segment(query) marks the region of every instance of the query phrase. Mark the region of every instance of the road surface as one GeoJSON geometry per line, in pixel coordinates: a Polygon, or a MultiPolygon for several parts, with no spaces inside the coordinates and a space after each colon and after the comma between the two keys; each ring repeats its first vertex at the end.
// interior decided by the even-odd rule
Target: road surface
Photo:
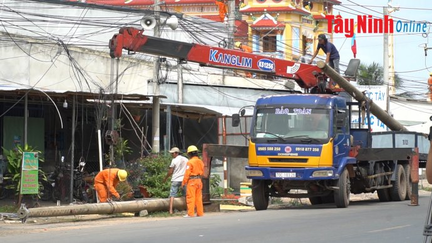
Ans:
{"type": "Polygon", "coordinates": [[[395,243],[422,242],[423,238],[422,233],[429,201],[429,195],[422,195],[420,199],[420,206],[413,207],[407,205],[410,201],[381,203],[373,200],[354,202],[347,209],[337,209],[333,205],[307,206],[294,207],[284,206],[280,208],[263,211],[228,212],[210,213],[200,218],[121,218],[84,222],[53,224],[40,224],[8,225],[0,223],[0,241],[9,243],[16,242],[58,242],[65,243],[88,242],[154,242],[186,243],[197,242],[244,242],[248,243],[259,242],[307,242],[357,243],[364,242],[395,243]]]}

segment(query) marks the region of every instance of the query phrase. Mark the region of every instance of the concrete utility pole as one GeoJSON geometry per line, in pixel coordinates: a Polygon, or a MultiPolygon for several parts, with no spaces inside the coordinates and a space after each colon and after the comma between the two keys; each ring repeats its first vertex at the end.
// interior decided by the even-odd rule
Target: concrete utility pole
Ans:
{"type": "MultiPolygon", "coordinates": [[[[389,50],[388,46],[389,38],[389,34],[385,32],[384,31],[383,48],[383,76],[384,84],[387,84],[387,91],[386,89],[387,98],[386,111],[389,112],[390,104],[390,95],[389,97],[390,92],[389,73],[389,50]]],[[[383,16],[388,15],[388,9],[387,7],[383,7],[383,16]]]]}
{"type": "MultiPolygon", "coordinates": [[[[395,83],[395,75],[394,60],[393,33],[384,33],[384,41],[383,46],[384,50],[383,63],[384,72],[383,76],[384,80],[387,84],[387,112],[391,111],[390,110],[390,96],[396,94],[395,83]]],[[[384,16],[388,15],[389,19],[391,19],[391,13],[399,10],[398,6],[396,8],[392,6],[392,1],[388,1],[388,6],[383,8],[383,12],[384,16]]]]}
{"type": "MultiPolygon", "coordinates": [[[[228,0],[228,26],[227,41],[228,39],[227,47],[230,49],[234,49],[234,35],[236,26],[235,25],[235,0],[228,0]]],[[[231,75],[235,74],[234,73],[232,70],[227,70],[223,69],[222,72],[222,78],[224,85],[225,83],[226,74],[231,75]]]]}
{"type": "MultiPolygon", "coordinates": [[[[153,103],[152,112],[152,132],[153,142],[152,149],[154,153],[160,153],[160,98],[158,97],[160,93],[159,78],[159,56],[157,56],[154,61],[153,75],[154,91],[153,103]]],[[[154,0],[154,15],[156,23],[154,30],[154,37],[161,37],[160,28],[160,11],[159,0],[154,0]]]]}
{"type": "Polygon", "coordinates": [[[183,103],[183,69],[180,58],[179,60],[178,58],[178,63],[177,67],[178,77],[177,75],[178,81],[178,103],[181,104],[183,103]]]}
{"type": "Polygon", "coordinates": [[[370,106],[370,112],[386,125],[393,131],[407,131],[407,129],[395,119],[373,102],[371,102],[369,98],[351,84],[344,78],[337,73],[334,69],[330,68],[329,65],[322,61],[318,61],[317,66],[325,72],[325,74],[329,77],[348,93],[352,97],[361,103],[362,102],[369,102],[370,106]]]}
{"type": "Polygon", "coordinates": [[[235,0],[228,0],[228,7],[229,11],[228,16],[228,47],[229,49],[233,49],[234,47],[234,42],[235,24],[235,0]]]}
{"type": "MultiPolygon", "coordinates": [[[[139,212],[146,209],[148,212],[163,211],[167,211],[169,207],[169,199],[155,199],[153,200],[140,200],[120,202],[75,205],[32,208],[28,209],[22,206],[18,211],[19,218],[26,220],[27,218],[34,217],[51,217],[58,216],[77,215],[100,214],[111,214],[129,212],[139,212]]],[[[174,208],[180,210],[186,209],[186,204],[184,198],[174,198],[174,208]]]]}

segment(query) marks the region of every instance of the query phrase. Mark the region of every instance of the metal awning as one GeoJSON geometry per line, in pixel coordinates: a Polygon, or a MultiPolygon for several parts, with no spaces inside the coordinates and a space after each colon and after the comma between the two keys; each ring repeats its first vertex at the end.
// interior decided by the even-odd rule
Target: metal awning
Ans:
{"type": "MultiPolygon", "coordinates": [[[[171,103],[166,103],[160,102],[160,110],[166,110],[170,106],[172,114],[181,117],[192,119],[200,119],[209,117],[230,116],[235,113],[238,113],[241,107],[212,106],[208,105],[189,104],[171,103]]],[[[146,109],[152,109],[152,101],[126,100],[116,100],[115,103],[123,103],[126,107],[146,109]]],[[[250,107],[246,109],[246,116],[252,115],[254,110],[250,107]]],[[[92,99],[88,99],[87,102],[99,102],[99,100],[92,99]]],[[[107,103],[111,103],[108,100],[107,103]]]]}
{"type": "MultiPolygon", "coordinates": [[[[8,85],[10,84],[0,84],[0,100],[8,97],[15,98],[16,100],[16,96],[22,96],[27,92],[29,97],[41,96],[48,96],[52,98],[57,98],[59,97],[67,99],[69,97],[77,96],[82,97],[86,99],[94,99],[100,97],[101,93],[95,93],[79,91],[61,90],[57,90],[34,88],[30,88],[24,85],[16,84],[8,85]]],[[[115,96],[124,100],[131,100],[142,101],[149,100],[154,97],[156,97],[155,95],[148,95],[129,93],[131,94],[116,94],[115,96]]],[[[104,93],[102,94],[111,97],[111,93],[104,93]]],[[[157,95],[157,97],[163,98],[167,97],[162,95],[157,95]]]]}

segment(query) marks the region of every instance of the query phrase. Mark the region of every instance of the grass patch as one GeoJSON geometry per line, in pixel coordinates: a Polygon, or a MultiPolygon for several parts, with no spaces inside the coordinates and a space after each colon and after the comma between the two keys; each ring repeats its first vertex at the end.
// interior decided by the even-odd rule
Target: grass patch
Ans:
{"type": "Polygon", "coordinates": [[[282,199],[280,198],[272,197],[270,203],[271,204],[283,204],[284,203],[282,199]]]}
{"type": "Polygon", "coordinates": [[[5,213],[15,213],[19,210],[18,209],[16,206],[12,205],[2,205],[4,206],[0,206],[0,212],[5,213]]]}
{"type": "Polygon", "coordinates": [[[432,187],[424,187],[423,185],[422,190],[428,191],[432,191],[432,187]]]}
{"type": "Polygon", "coordinates": [[[182,216],[186,213],[184,212],[175,212],[172,214],[166,211],[161,211],[157,212],[150,212],[147,217],[156,218],[164,218],[175,217],[182,216]]]}

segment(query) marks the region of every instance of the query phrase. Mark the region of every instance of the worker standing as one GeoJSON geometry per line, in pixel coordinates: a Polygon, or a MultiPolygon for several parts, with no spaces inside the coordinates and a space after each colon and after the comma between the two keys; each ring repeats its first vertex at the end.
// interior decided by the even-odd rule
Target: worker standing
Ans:
{"type": "Polygon", "coordinates": [[[94,187],[97,193],[100,202],[106,202],[113,197],[120,201],[120,196],[116,189],[115,189],[120,181],[125,181],[127,177],[127,171],[116,168],[109,168],[99,172],[96,176],[94,180],[94,187]]]}
{"type": "Polygon", "coordinates": [[[429,96],[429,99],[432,100],[432,73],[430,73],[430,77],[428,79],[429,96]]]}
{"type": "Polygon", "coordinates": [[[326,63],[328,63],[338,74],[339,72],[339,64],[340,56],[338,51],[334,45],[335,44],[333,44],[327,40],[327,38],[325,34],[322,34],[318,35],[318,43],[317,48],[313,56],[309,62],[310,65],[314,59],[317,55],[321,48],[326,55],[326,63]]]}
{"type": "MultiPolygon", "coordinates": [[[[430,143],[429,152],[427,157],[426,168],[426,178],[429,184],[432,184],[432,135],[431,130],[428,137],[430,143]]],[[[432,128],[431,129],[432,131],[432,128]]]]}
{"type": "MultiPolygon", "coordinates": [[[[247,53],[252,53],[252,48],[246,45],[244,45],[240,42],[235,42],[234,46],[238,48],[244,52],[247,53]]],[[[251,78],[252,76],[252,74],[248,72],[246,72],[246,77],[251,78]]]]}
{"type": "Polygon", "coordinates": [[[170,176],[172,176],[171,180],[170,197],[169,214],[173,214],[173,207],[174,197],[176,197],[181,186],[182,188],[182,195],[186,197],[186,192],[184,188],[185,187],[182,187],[182,183],[186,169],[188,159],[181,155],[180,156],[180,151],[178,147],[173,147],[169,152],[173,158],[169,167],[169,171],[164,179],[164,184],[170,176]]]}
{"type": "Polygon", "coordinates": [[[187,152],[189,159],[187,163],[186,171],[183,179],[182,186],[187,185],[186,199],[187,205],[187,214],[185,217],[195,217],[195,207],[198,217],[205,215],[204,214],[202,199],[202,189],[203,187],[201,179],[204,173],[204,164],[202,160],[198,156],[198,149],[195,145],[188,146],[187,152]]]}
{"type": "Polygon", "coordinates": [[[225,18],[227,14],[226,0],[216,0],[215,3],[218,7],[219,11],[219,16],[222,22],[226,22],[226,19],[225,18]]]}

